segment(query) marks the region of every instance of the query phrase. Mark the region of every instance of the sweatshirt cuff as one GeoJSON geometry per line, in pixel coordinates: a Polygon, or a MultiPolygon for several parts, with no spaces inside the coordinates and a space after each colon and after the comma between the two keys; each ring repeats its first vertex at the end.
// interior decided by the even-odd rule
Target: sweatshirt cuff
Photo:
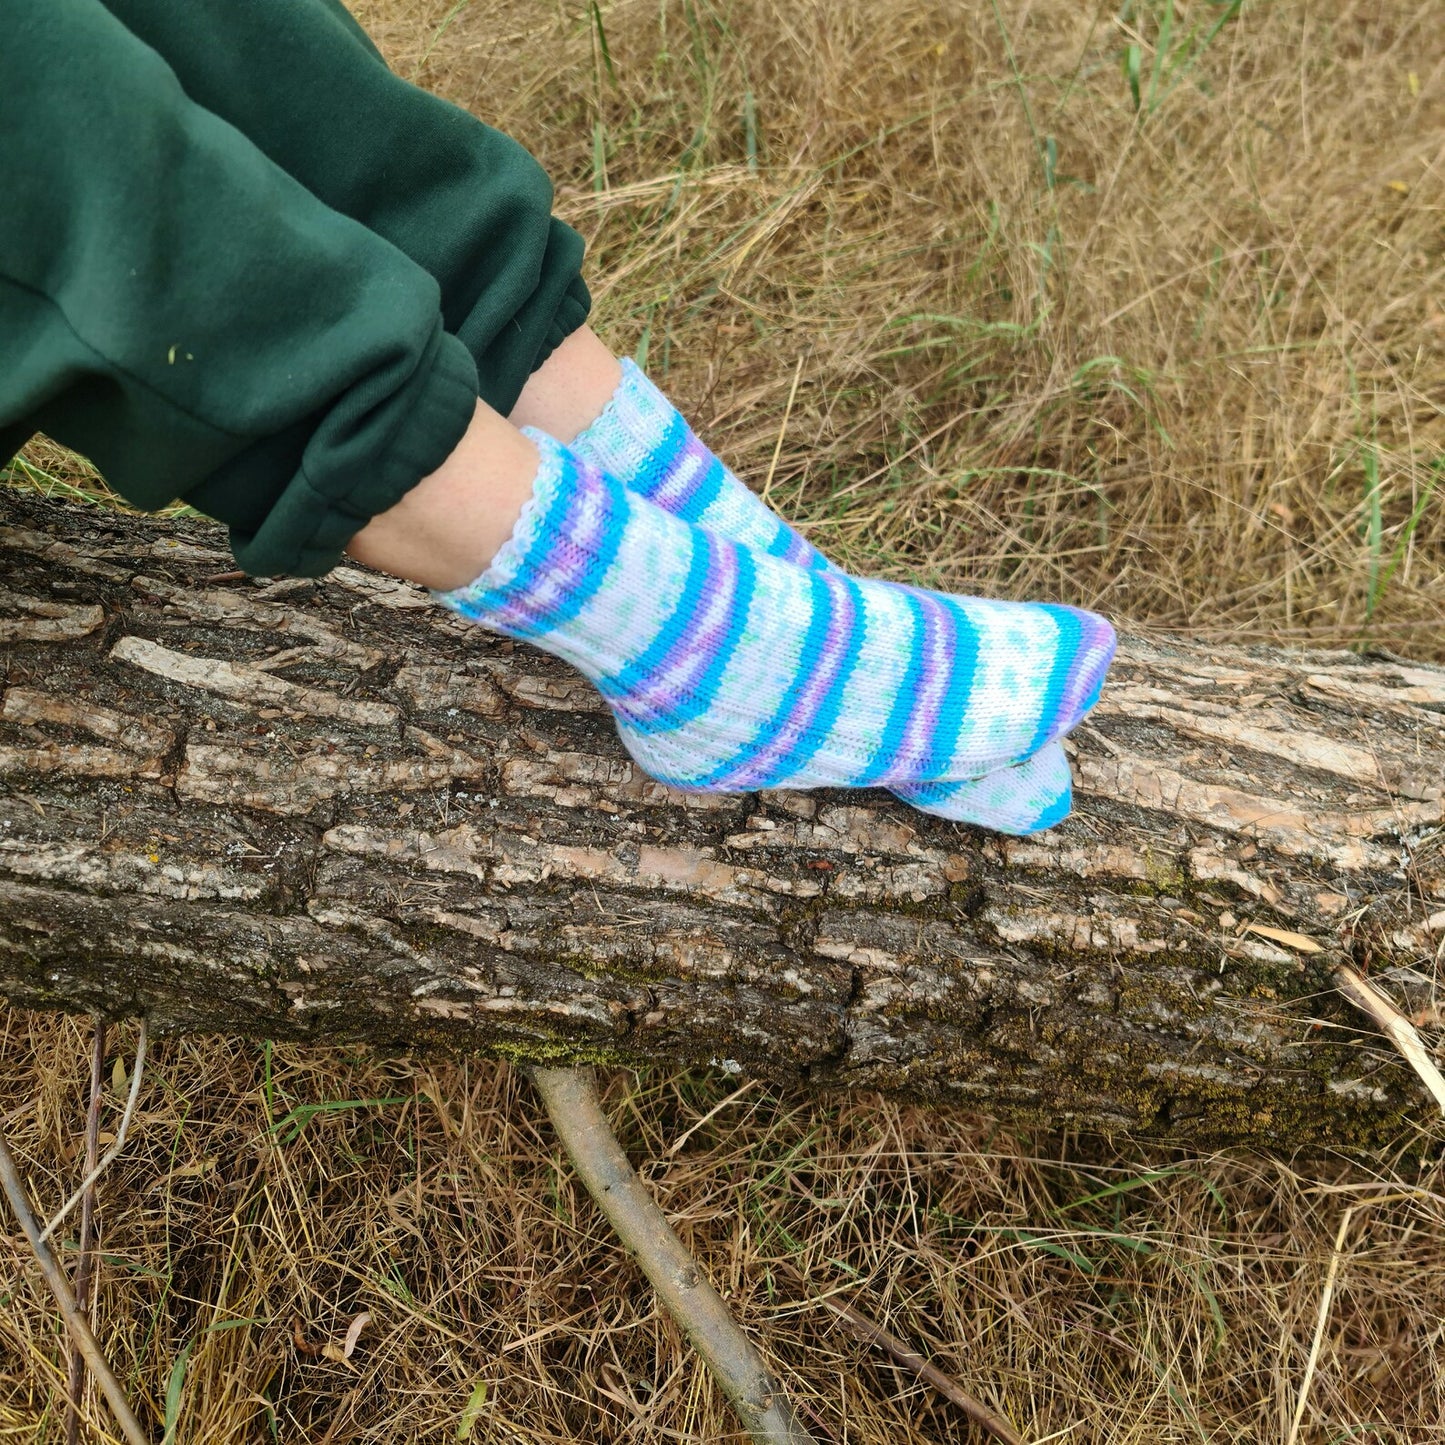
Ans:
{"type": "MultiPolygon", "coordinates": [[[[455,336],[439,331],[413,377],[387,404],[403,418],[381,454],[356,455],[348,466],[314,477],[303,460],[301,468],[253,533],[231,528],[231,545],[238,564],[251,575],[321,576],[338,563],[347,544],[372,518],[390,509],[422,479],[435,471],[457,446],[472,420],[477,404],[477,370],[470,352],[455,336]]],[[[358,431],[364,429],[365,419],[357,418],[358,431]]]]}

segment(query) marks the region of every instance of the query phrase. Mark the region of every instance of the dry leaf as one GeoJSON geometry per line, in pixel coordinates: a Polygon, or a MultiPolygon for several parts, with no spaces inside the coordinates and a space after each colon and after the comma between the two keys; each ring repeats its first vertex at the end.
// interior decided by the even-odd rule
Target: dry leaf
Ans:
{"type": "Polygon", "coordinates": [[[371,1320],[370,1312],[363,1312],[352,1320],[342,1347],[342,1355],[344,1359],[350,1359],[355,1349],[358,1340],[364,1328],[371,1320]]]}
{"type": "Polygon", "coordinates": [[[350,1360],[362,1331],[372,1318],[370,1312],[363,1312],[352,1319],[343,1343],[338,1344],[334,1341],[327,1341],[317,1352],[321,1357],[338,1364],[345,1364],[350,1360]]]}
{"type": "Polygon", "coordinates": [[[1262,936],[1287,947],[1306,953],[1317,953],[1323,951],[1323,946],[1315,940],[1299,933],[1250,922],[1243,926],[1240,933],[1250,933],[1262,936]]]}
{"type": "Polygon", "coordinates": [[[198,1178],[203,1177],[213,1169],[217,1162],[217,1156],[212,1155],[175,1168],[170,1175],[171,1180],[190,1178],[198,1178]]]}

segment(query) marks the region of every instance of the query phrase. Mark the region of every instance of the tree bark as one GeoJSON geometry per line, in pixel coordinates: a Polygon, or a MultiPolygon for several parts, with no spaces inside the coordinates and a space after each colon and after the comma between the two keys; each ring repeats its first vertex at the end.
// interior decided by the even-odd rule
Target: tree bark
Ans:
{"type": "Polygon", "coordinates": [[[0,991],[20,1006],[148,1015],[155,1028],[498,1052],[519,1061],[708,1064],[817,1088],[875,1088],[975,1106],[1012,1120],[1126,1130],[1194,1142],[1351,1147],[1391,1140],[1431,1115],[1414,1075],[1330,987],[1330,967],[1347,957],[1371,972],[1408,1012],[1429,1009],[1445,936],[1445,670],[1384,657],[1230,649],[1128,637],[1101,706],[1076,736],[1077,813],[1043,837],[1016,841],[924,817],[877,791],[691,797],[651,782],[631,765],[592,689],[562,664],[459,623],[412,587],[344,566],[322,581],[241,579],[215,529],[0,493],[0,991]]]}

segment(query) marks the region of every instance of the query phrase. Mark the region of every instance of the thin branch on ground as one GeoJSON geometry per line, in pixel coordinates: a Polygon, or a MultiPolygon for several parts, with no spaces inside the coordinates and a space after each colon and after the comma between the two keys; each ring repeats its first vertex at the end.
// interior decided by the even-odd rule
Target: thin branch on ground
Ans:
{"type": "Polygon", "coordinates": [[[629,1163],[604,1113],[592,1068],[531,1068],[526,1072],[542,1098],[558,1136],[585,1186],[623,1243],[632,1252],[663,1303],[717,1379],[756,1445],[817,1445],[816,1439],[798,1420],[787,1397],[716,1291],[712,1288],[629,1163]]]}
{"type": "Polygon", "coordinates": [[[151,1445],[141,1426],[86,1320],[79,1310],[64,1273],[43,1238],[4,1135],[0,1132],[0,1182],[45,1279],[59,1306],[70,1336],[107,1398],[117,1422],[130,1445],[151,1445]]]}
{"type": "MultiPolygon", "coordinates": [[[[90,1183],[86,1189],[82,1203],[74,1291],[78,1311],[88,1322],[95,1257],[93,1237],[95,1202],[95,1177],[99,1152],[99,1129],[103,1096],[103,1070],[107,1030],[104,1018],[98,1016],[94,1024],[85,1134],[85,1166],[90,1183]]],[[[72,1344],[69,1366],[67,1400],[66,1445],[78,1445],[86,1361],[79,1348],[72,1344]]]]}
{"type": "Polygon", "coordinates": [[[1335,966],[1333,973],[1336,984],[1349,1000],[1368,1015],[1395,1046],[1421,1079],[1441,1109],[1445,1114],[1445,1080],[1414,1026],[1406,1016],[1370,982],[1348,965],[1341,963],[1335,966]]]}
{"type": "MultiPolygon", "coordinates": [[[[925,1359],[901,1340],[853,1307],[832,1296],[814,1295],[814,1301],[838,1316],[860,1341],[885,1353],[898,1365],[921,1380],[931,1385],[982,1429],[1006,1445],[1024,1445],[1023,1439],[1002,1417],[969,1393],[950,1376],[925,1359]]],[[[806,1281],[799,1270],[781,1261],[781,1268],[806,1288],[806,1281]]]]}
{"type": "Polygon", "coordinates": [[[46,1225],[40,1236],[42,1242],[48,1241],[58,1227],[93,1186],[99,1177],[120,1154],[124,1148],[127,1134],[135,1109],[143,1073],[148,1043],[148,1026],[143,1017],[139,1024],[139,1032],[128,1098],[113,1144],[77,1188],[46,1225]]]}

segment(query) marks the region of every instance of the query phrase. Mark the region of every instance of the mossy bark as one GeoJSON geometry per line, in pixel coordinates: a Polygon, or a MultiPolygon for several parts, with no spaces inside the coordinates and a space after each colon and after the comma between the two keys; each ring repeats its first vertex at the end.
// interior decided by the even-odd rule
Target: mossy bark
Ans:
{"type": "Polygon", "coordinates": [[[1201,1145],[1359,1146],[1394,1137],[1431,1113],[1413,1075],[1331,989],[1330,966],[1345,956],[1368,968],[1408,1011],[1427,1010],[1445,935],[1445,671],[1377,656],[1279,653],[1127,638],[1104,702],[1075,739],[1079,805],[1069,823],[1034,841],[1010,840],[923,817],[880,792],[688,797],[637,773],[588,685],[553,660],[462,625],[412,588],[346,567],[320,582],[240,579],[216,531],[0,492],[0,992],[22,1006],[148,1015],[156,1028],[490,1051],[522,1061],[709,1064],[815,1088],[876,1088],[975,1106],[1008,1118],[1168,1136],[1201,1145]]]}

